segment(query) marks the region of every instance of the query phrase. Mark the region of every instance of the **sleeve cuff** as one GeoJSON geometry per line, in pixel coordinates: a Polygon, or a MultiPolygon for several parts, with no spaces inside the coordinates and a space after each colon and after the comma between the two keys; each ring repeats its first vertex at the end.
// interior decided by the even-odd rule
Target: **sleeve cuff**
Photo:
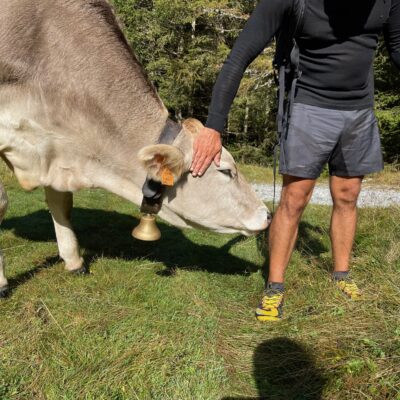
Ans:
{"type": "Polygon", "coordinates": [[[220,133],[222,133],[224,130],[226,119],[226,118],[220,115],[213,114],[209,114],[205,125],[208,128],[214,129],[220,133]]]}

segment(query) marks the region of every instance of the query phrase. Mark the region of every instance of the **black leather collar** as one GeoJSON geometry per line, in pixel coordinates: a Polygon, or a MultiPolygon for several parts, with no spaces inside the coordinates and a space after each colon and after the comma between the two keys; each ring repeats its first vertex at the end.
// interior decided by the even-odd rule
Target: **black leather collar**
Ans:
{"type": "MultiPolygon", "coordinates": [[[[157,214],[161,208],[162,204],[162,196],[164,187],[161,182],[155,181],[151,179],[147,178],[142,188],[143,196],[143,201],[141,207],[141,212],[149,214],[157,214]]],[[[181,125],[173,121],[168,118],[158,140],[158,144],[167,144],[172,145],[172,144],[182,129],[181,125]]]]}
{"type": "Polygon", "coordinates": [[[182,129],[181,125],[168,118],[166,122],[163,130],[160,135],[158,142],[160,144],[172,144],[182,129]]]}

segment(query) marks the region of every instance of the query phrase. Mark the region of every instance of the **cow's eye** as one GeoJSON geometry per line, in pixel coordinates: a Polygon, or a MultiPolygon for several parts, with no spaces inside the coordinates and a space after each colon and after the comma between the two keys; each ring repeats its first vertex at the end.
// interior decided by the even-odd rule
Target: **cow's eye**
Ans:
{"type": "Polygon", "coordinates": [[[223,173],[225,175],[230,176],[228,177],[232,178],[234,177],[233,173],[231,169],[220,169],[219,172],[223,173]]]}

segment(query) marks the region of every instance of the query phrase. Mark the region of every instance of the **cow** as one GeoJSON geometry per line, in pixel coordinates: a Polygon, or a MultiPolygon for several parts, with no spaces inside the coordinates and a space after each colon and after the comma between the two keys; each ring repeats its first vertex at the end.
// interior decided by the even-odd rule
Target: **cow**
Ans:
{"type": "MultiPolygon", "coordinates": [[[[84,265],[70,220],[74,192],[86,188],[102,188],[138,205],[142,202],[142,186],[147,177],[160,181],[160,173],[167,167],[174,177],[174,185],[165,189],[160,217],[179,228],[195,227],[217,232],[250,235],[266,229],[270,221],[270,213],[239,172],[230,153],[223,148],[220,166],[212,165],[203,177],[195,178],[190,174],[193,140],[203,125],[195,119],[184,120],[172,144],[159,144],[159,139],[167,123],[171,123],[167,110],[134,54],[123,34],[112,7],[107,0],[1,0],[0,25],[0,156],[14,173],[22,188],[28,191],[43,186],[47,204],[53,219],[59,252],[67,271],[83,271],[84,265]]],[[[4,186],[0,184],[0,220],[4,217],[8,202],[4,186]]],[[[0,293],[5,294],[7,287],[3,258],[0,252],[0,293]]]]}

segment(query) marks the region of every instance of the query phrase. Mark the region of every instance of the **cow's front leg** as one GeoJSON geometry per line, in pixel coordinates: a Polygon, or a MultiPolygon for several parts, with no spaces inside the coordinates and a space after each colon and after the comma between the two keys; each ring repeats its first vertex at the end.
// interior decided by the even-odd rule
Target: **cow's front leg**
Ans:
{"type": "Polygon", "coordinates": [[[73,194],[69,192],[58,192],[51,188],[47,187],[45,189],[47,203],[53,218],[60,257],[65,261],[65,267],[67,271],[78,273],[86,273],[87,271],[84,265],[83,258],[80,256],[79,245],[71,224],[71,214],[73,203],[73,194]]]}
{"type": "MultiPolygon", "coordinates": [[[[8,290],[8,282],[5,276],[5,269],[3,253],[2,252],[0,248],[0,298],[5,297],[6,297],[8,290]]],[[[1,223],[3,219],[7,209],[8,203],[8,199],[7,194],[3,185],[0,182],[0,223],[1,223]]]]}

